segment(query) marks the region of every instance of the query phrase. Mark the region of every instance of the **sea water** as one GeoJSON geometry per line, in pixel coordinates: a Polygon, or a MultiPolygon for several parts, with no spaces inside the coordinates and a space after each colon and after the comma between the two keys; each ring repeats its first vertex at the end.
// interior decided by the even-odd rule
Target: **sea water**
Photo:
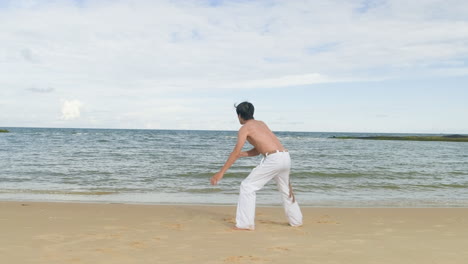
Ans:
{"type": "MultiPolygon", "coordinates": [[[[169,204],[236,204],[240,183],[260,161],[262,157],[241,158],[231,167],[217,186],[211,186],[209,180],[223,165],[236,142],[236,131],[132,130],[96,129],[23,128],[7,128],[11,133],[0,133],[0,201],[62,201],[169,204]]],[[[291,180],[297,200],[304,206],[357,207],[468,207],[468,142],[381,141],[368,140],[337,139],[332,136],[371,136],[383,134],[358,133],[275,132],[290,153],[292,161],[291,180]]],[[[257,205],[281,205],[281,199],[273,180],[257,193],[257,205]]],[[[245,150],[252,148],[247,142],[245,150]]]]}

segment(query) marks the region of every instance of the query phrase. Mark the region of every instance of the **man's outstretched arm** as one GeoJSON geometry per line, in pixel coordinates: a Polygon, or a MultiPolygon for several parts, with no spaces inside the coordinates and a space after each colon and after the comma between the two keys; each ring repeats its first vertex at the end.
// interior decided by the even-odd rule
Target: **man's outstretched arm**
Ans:
{"type": "Polygon", "coordinates": [[[217,185],[218,181],[222,179],[225,173],[234,163],[241,155],[241,151],[246,141],[247,137],[247,133],[246,129],[243,127],[239,130],[238,135],[238,137],[237,142],[233,150],[229,156],[229,157],[220,171],[213,176],[210,181],[212,185],[217,185]]]}

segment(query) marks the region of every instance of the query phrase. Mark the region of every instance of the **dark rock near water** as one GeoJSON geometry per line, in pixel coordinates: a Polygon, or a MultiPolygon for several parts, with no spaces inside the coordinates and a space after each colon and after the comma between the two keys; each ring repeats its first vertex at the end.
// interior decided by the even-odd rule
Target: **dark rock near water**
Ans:
{"type": "Polygon", "coordinates": [[[468,136],[464,135],[455,134],[453,135],[445,135],[442,137],[451,138],[468,138],[468,136]]]}

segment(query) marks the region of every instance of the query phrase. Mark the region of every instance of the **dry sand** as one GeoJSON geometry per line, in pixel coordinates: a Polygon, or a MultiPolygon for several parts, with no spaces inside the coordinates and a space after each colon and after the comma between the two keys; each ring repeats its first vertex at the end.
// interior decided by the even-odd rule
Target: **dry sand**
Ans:
{"type": "Polygon", "coordinates": [[[257,208],[256,231],[235,231],[231,229],[234,223],[235,207],[229,206],[138,205],[116,204],[44,203],[20,202],[0,202],[0,263],[10,264],[41,263],[257,263],[390,263],[394,264],[415,263],[468,264],[468,209],[445,209],[437,208],[423,209],[303,208],[305,226],[298,228],[288,227],[282,208],[268,207],[257,208]]]}

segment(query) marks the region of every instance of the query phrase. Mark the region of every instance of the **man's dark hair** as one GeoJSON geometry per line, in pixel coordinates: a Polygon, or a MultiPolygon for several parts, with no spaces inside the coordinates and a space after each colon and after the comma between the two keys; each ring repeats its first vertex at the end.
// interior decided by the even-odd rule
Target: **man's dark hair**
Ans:
{"type": "Polygon", "coordinates": [[[245,120],[247,120],[254,119],[253,114],[254,116],[254,105],[249,102],[242,102],[236,106],[236,111],[238,115],[245,120]]]}

